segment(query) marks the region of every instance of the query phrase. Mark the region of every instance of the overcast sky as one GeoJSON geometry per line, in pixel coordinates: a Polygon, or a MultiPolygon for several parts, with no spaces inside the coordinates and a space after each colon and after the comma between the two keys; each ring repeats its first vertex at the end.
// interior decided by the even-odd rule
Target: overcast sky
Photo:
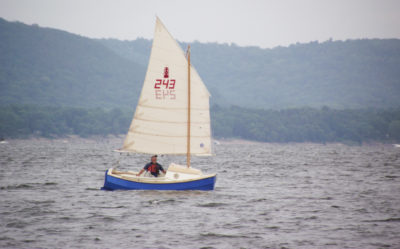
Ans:
{"type": "Polygon", "coordinates": [[[338,40],[365,38],[400,38],[400,1],[396,0],[141,0],[0,0],[0,17],[10,21],[18,21],[28,24],[37,24],[43,27],[51,27],[93,38],[116,38],[122,40],[133,40],[139,37],[152,39],[156,14],[160,18],[172,35],[179,41],[190,42],[196,40],[202,42],[235,43],[241,46],[259,46],[265,48],[271,48],[277,46],[286,46],[298,42],[305,43],[317,40],[321,42],[331,39],[338,40]]]}

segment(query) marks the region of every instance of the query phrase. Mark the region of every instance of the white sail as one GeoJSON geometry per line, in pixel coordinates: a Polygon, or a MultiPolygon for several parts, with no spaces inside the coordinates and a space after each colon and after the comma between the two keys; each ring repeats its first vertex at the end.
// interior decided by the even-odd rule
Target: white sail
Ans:
{"type": "MultiPolygon", "coordinates": [[[[153,154],[173,154],[178,155],[187,153],[188,96],[188,62],[183,51],[158,18],[157,18],[152,48],[145,80],[134,117],[123,145],[122,151],[153,154]]],[[[211,155],[211,137],[210,124],[209,101],[210,94],[195,69],[191,67],[190,75],[191,89],[190,141],[190,155],[211,155]]]]}

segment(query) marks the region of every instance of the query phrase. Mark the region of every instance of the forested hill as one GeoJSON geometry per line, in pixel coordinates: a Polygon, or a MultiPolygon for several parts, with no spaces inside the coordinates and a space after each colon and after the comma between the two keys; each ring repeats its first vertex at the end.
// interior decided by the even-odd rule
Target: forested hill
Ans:
{"type": "Polygon", "coordinates": [[[0,105],[13,103],[52,106],[106,107],[134,107],[144,78],[145,67],[139,64],[118,55],[95,40],[53,29],[39,27],[35,25],[30,26],[16,22],[8,22],[0,18],[0,105]]]}
{"type": "MultiPolygon", "coordinates": [[[[279,47],[272,49],[263,49],[256,47],[241,47],[234,45],[211,43],[204,44],[195,42],[191,44],[192,58],[193,63],[213,95],[213,103],[242,106],[265,109],[279,109],[299,107],[318,107],[327,106],[335,108],[357,108],[374,107],[383,108],[400,106],[400,39],[329,41],[323,43],[313,42],[306,44],[296,44],[289,47],[279,47]]],[[[151,44],[151,40],[139,39],[132,41],[109,40],[101,40],[101,42],[122,56],[143,65],[147,65],[151,44]]],[[[184,49],[188,44],[181,44],[184,49]]]]}
{"type": "MultiPolygon", "coordinates": [[[[205,44],[196,42],[192,44],[192,61],[212,94],[212,103],[224,106],[236,105],[249,108],[266,109],[277,109],[327,106],[331,108],[387,108],[400,106],[400,40],[396,39],[374,40],[329,41],[322,43],[314,42],[270,49],[263,49],[256,47],[239,47],[235,45],[209,43],[205,44]]],[[[16,103],[25,104],[90,107],[124,107],[132,108],[136,103],[144,77],[150,51],[151,41],[143,39],[133,41],[101,40],[90,39],[62,31],[14,22],[10,22],[0,19],[0,105],[16,103]]],[[[186,43],[181,45],[186,49],[186,43]]]]}
{"type": "MultiPolygon", "coordinates": [[[[196,42],[192,44],[192,61],[212,94],[212,106],[211,111],[213,135],[218,138],[234,137],[267,142],[335,142],[351,141],[358,143],[377,141],[398,143],[400,139],[400,40],[394,39],[378,40],[361,40],[316,42],[269,49],[212,43],[204,44],[196,42]]],[[[8,22],[0,18],[0,138],[39,136],[53,137],[77,134],[82,136],[126,133],[130,123],[145,74],[152,41],[144,39],[129,41],[91,39],[58,30],[14,22],[8,22]]],[[[184,50],[188,44],[181,44],[184,50]]]]}

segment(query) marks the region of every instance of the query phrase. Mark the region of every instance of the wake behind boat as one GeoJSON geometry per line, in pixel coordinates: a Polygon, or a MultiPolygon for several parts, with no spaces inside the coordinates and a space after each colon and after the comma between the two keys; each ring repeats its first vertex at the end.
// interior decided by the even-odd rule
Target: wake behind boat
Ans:
{"type": "Polygon", "coordinates": [[[198,74],[190,62],[190,46],[186,54],[157,17],[150,58],[142,90],[131,125],[120,152],[127,152],[151,154],[178,155],[186,155],[187,160],[186,167],[172,163],[168,168],[165,176],[159,177],[137,176],[137,172],[127,171],[120,171],[113,168],[106,171],[104,187],[102,189],[108,190],[125,189],[182,190],[213,190],[216,182],[216,174],[203,174],[202,171],[191,167],[191,155],[210,156],[212,143],[211,134],[209,106],[209,92],[198,74]]]}

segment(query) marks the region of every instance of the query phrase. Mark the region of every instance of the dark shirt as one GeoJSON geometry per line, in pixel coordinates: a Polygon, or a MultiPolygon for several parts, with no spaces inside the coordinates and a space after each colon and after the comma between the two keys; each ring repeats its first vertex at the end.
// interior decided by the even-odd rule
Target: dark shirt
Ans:
{"type": "Polygon", "coordinates": [[[160,170],[164,171],[163,167],[158,163],[154,164],[151,162],[147,164],[144,167],[145,170],[150,172],[153,176],[158,177],[158,176],[160,172],[160,170]]]}

